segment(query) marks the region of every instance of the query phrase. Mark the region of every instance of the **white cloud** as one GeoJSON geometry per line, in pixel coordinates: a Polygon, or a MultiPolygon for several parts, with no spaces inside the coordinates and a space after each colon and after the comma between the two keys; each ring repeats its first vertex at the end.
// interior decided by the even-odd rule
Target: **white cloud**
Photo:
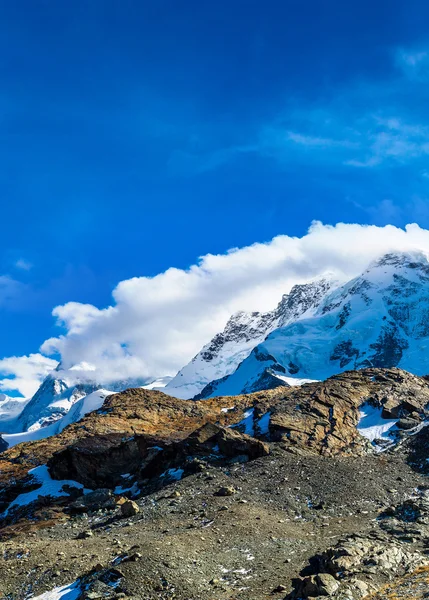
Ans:
{"type": "Polygon", "coordinates": [[[31,270],[33,266],[31,262],[27,261],[26,259],[20,258],[15,263],[15,267],[22,270],[27,271],[31,270]]]}
{"type": "Polygon", "coordinates": [[[293,284],[307,281],[329,270],[341,278],[350,278],[362,271],[373,258],[389,251],[421,249],[429,253],[429,231],[411,224],[405,230],[392,226],[381,227],[352,224],[339,224],[332,226],[314,223],[307,234],[302,237],[279,236],[270,241],[232,250],[222,255],[206,255],[187,270],[172,268],[154,277],[139,277],[120,282],[113,292],[113,305],[103,310],[88,304],[70,303],[55,308],[53,314],[68,333],[46,341],[40,350],[46,354],[59,352],[65,369],[81,363],[73,372],[76,376],[94,376],[94,371],[89,371],[85,364],[95,367],[98,379],[106,382],[110,379],[132,377],[154,377],[166,374],[172,374],[190,360],[213,335],[222,329],[230,314],[238,310],[266,310],[274,307],[283,293],[287,292],[293,284]]]}
{"type": "Polygon", "coordinates": [[[429,54],[426,49],[412,50],[399,49],[396,53],[396,63],[402,70],[409,79],[414,80],[423,81],[427,79],[429,63],[429,54]]]}
{"type": "Polygon", "coordinates": [[[15,301],[24,294],[27,288],[24,284],[14,279],[7,275],[0,275],[0,308],[5,306],[10,307],[13,303],[15,301]]]}
{"type": "Polygon", "coordinates": [[[297,144],[304,146],[324,148],[340,147],[341,148],[353,148],[358,146],[357,142],[353,142],[349,140],[343,139],[338,140],[331,138],[327,138],[304,135],[300,133],[289,131],[287,134],[287,139],[297,144]]]}
{"type": "Polygon", "coordinates": [[[13,390],[19,392],[25,397],[29,397],[35,392],[46,375],[56,367],[58,362],[40,354],[31,354],[28,356],[22,356],[18,357],[14,356],[0,360],[0,373],[4,378],[0,380],[0,390],[5,392],[13,390]]]}

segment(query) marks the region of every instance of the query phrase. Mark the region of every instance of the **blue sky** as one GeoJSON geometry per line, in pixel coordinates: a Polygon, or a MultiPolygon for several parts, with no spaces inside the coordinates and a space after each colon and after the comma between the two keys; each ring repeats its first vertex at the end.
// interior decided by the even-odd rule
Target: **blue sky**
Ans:
{"type": "Polygon", "coordinates": [[[279,0],[211,2],[189,0],[58,2],[54,0],[21,0],[2,4],[0,24],[1,85],[0,100],[2,142],[0,176],[2,207],[0,278],[0,356],[17,355],[35,351],[46,338],[56,333],[51,312],[54,306],[72,301],[108,306],[115,284],[133,276],[153,276],[171,266],[185,269],[205,253],[220,253],[280,234],[303,236],[312,221],[405,225],[412,220],[429,227],[429,4],[421,0],[380,2],[279,0]]]}

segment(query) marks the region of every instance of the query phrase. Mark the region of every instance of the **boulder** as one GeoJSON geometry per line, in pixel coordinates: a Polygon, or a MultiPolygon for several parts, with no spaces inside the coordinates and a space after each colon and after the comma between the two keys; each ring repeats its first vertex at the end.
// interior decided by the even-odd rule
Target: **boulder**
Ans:
{"type": "Polygon", "coordinates": [[[140,509],[136,502],[135,502],[131,500],[128,500],[123,503],[122,503],[120,507],[121,513],[122,516],[126,518],[131,517],[139,513],[140,509]]]}
{"type": "Polygon", "coordinates": [[[79,497],[69,505],[69,511],[77,513],[91,512],[99,510],[111,510],[116,508],[115,496],[110,489],[99,489],[79,497]]]}

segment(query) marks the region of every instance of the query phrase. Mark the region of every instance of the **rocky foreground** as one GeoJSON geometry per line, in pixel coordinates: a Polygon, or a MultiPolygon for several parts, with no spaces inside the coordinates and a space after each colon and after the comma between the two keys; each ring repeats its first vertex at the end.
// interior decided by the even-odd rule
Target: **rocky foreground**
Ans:
{"type": "Polygon", "coordinates": [[[299,388],[283,387],[247,395],[192,402],[175,399],[160,392],[135,389],[109,396],[102,407],[54,437],[13,447],[0,455],[0,510],[3,559],[0,563],[0,598],[14,599],[73,600],[110,598],[200,600],[240,600],[320,598],[329,597],[338,600],[429,597],[429,428],[424,427],[429,417],[429,382],[399,370],[368,369],[347,373],[299,388]],[[397,421],[392,441],[377,441],[377,448],[358,432],[361,406],[368,404],[379,409],[381,417],[397,421]]]}

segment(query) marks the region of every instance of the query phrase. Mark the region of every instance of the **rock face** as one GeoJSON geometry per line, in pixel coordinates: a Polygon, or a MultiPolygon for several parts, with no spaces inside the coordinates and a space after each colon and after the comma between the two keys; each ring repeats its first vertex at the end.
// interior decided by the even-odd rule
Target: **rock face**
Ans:
{"type": "Polygon", "coordinates": [[[269,369],[284,377],[307,378],[321,380],[342,371],[369,367],[388,368],[397,366],[416,374],[423,375],[429,372],[429,355],[426,350],[429,336],[429,263],[426,255],[417,252],[402,254],[390,254],[373,263],[362,275],[330,292],[322,298],[313,313],[273,330],[230,375],[210,384],[200,392],[199,397],[211,397],[216,395],[239,394],[253,386],[253,391],[262,373],[269,369]]]}
{"type": "MultiPolygon", "coordinates": [[[[263,313],[256,312],[250,313],[240,312],[232,316],[227,323],[223,332],[216,335],[165,387],[165,392],[179,398],[188,399],[198,395],[204,387],[212,381],[226,376],[233,372],[236,368],[250,353],[252,349],[274,330],[296,321],[306,316],[310,316],[321,301],[336,284],[332,278],[326,277],[317,281],[301,285],[294,286],[289,294],[284,296],[274,311],[263,313]]],[[[261,381],[257,390],[249,389],[246,393],[269,388],[265,381],[261,381]]]]}

